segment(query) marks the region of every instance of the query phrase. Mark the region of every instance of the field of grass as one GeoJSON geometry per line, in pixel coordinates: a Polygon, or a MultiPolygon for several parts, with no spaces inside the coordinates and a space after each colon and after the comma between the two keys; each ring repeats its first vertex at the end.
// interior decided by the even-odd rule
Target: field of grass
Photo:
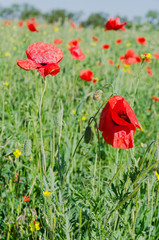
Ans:
{"type": "MultiPolygon", "coordinates": [[[[0,168],[0,239],[11,239],[76,240],[98,239],[103,240],[159,240],[159,181],[155,173],[159,165],[159,102],[153,100],[152,96],[159,96],[159,61],[153,57],[154,52],[159,52],[159,30],[151,30],[145,27],[138,31],[134,29],[123,31],[110,31],[104,32],[104,29],[87,29],[75,30],[68,25],[54,29],[53,25],[39,26],[39,33],[29,31],[26,26],[20,29],[15,21],[10,27],[1,22],[0,27],[1,34],[0,57],[0,79],[1,83],[0,94],[0,168]],[[116,149],[106,143],[99,131],[99,139],[95,123],[91,123],[92,133],[91,141],[87,144],[82,139],[73,158],[73,153],[88,124],[89,119],[97,112],[100,107],[112,94],[118,94],[125,98],[133,109],[142,129],[137,129],[134,138],[134,149],[116,149]],[[54,77],[47,75],[46,80],[46,91],[43,97],[41,109],[41,114],[39,114],[41,97],[44,87],[43,77],[36,71],[25,71],[19,68],[16,63],[17,60],[26,58],[26,49],[31,43],[38,42],[52,43],[55,38],[63,39],[63,43],[58,46],[62,49],[64,56],[63,60],[59,63],[62,71],[54,77]],[[129,48],[135,49],[136,54],[151,53],[152,59],[150,63],[145,62],[128,67],[121,64],[120,55],[124,55],[129,48]],[[81,38],[80,46],[86,57],[83,61],[73,60],[67,46],[69,40],[81,38]],[[83,68],[91,69],[95,76],[99,79],[96,83],[83,81],[79,78],[79,73],[83,68]],[[94,101],[92,97],[94,92],[103,88],[103,95],[100,101],[94,101]],[[144,36],[148,42],[146,46],[138,44],[135,38],[139,36],[144,36]],[[100,47],[105,43],[111,45],[107,51],[100,47]],[[152,77],[147,73],[146,66],[150,66],[152,70],[152,77]],[[15,157],[14,153],[17,148],[20,152],[19,157],[15,157]],[[99,42],[93,42],[92,36],[99,37],[99,42]],[[124,40],[120,44],[116,44],[116,38],[124,40]],[[45,197],[44,191],[49,191],[50,195],[45,197]],[[115,61],[113,65],[109,64],[108,59],[115,61]],[[99,141],[100,143],[100,159],[99,156],[99,141]],[[25,196],[30,198],[25,202],[25,196]],[[40,118],[43,123],[40,127],[40,118]]],[[[96,118],[98,126],[101,109],[96,118]]]]}

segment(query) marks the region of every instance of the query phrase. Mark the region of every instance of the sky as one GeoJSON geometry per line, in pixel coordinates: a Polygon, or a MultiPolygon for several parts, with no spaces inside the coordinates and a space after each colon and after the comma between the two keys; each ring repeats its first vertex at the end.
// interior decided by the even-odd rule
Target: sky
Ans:
{"type": "Polygon", "coordinates": [[[134,17],[135,16],[139,16],[143,17],[150,10],[155,10],[159,11],[159,0],[6,0],[4,1],[0,0],[0,5],[3,7],[7,7],[14,3],[22,4],[23,3],[27,3],[33,5],[37,8],[43,12],[48,12],[53,9],[67,9],[65,10],[76,12],[83,11],[85,16],[87,16],[91,13],[98,12],[103,12],[107,13],[112,17],[117,15],[118,14],[122,16],[126,16],[130,18],[130,19],[134,17]]]}

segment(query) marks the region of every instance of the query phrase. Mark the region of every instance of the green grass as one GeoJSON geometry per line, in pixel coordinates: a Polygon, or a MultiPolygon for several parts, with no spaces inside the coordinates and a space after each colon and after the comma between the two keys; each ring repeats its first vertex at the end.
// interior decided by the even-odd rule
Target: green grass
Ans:
{"type": "MultiPolygon", "coordinates": [[[[0,160],[0,239],[41,239],[45,240],[54,239],[74,239],[127,240],[131,239],[138,240],[159,240],[159,183],[155,174],[159,163],[159,146],[157,141],[159,137],[159,103],[152,100],[152,95],[159,96],[159,61],[153,58],[151,63],[138,64],[131,66],[132,73],[121,71],[124,67],[119,59],[120,55],[124,55],[128,48],[133,48],[139,55],[145,52],[155,53],[159,51],[158,30],[151,30],[145,27],[139,32],[134,29],[118,32],[86,29],[69,31],[70,27],[59,27],[59,31],[55,32],[52,25],[47,25],[45,29],[39,27],[40,33],[31,33],[25,26],[21,29],[13,27],[16,23],[6,27],[1,21],[0,27],[1,33],[0,58],[1,74],[0,103],[0,160]],[[87,144],[82,140],[72,161],[72,155],[87,126],[89,118],[94,115],[104,101],[110,97],[113,92],[124,97],[132,107],[144,131],[136,130],[133,149],[116,149],[105,143],[100,132],[101,157],[99,161],[98,148],[98,137],[95,124],[91,123],[92,131],[91,141],[87,144]],[[43,80],[37,71],[24,71],[15,64],[17,60],[26,58],[25,50],[33,42],[42,42],[53,43],[53,38],[60,38],[65,41],[59,47],[63,50],[64,58],[60,63],[61,71],[56,77],[46,76],[47,85],[42,104],[43,141],[46,158],[46,163],[43,158],[40,135],[39,107],[41,92],[44,86],[43,80]],[[87,58],[81,62],[73,60],[66,46],[72,38],[82,38],[80,46],[87,58]],[[94,77],[98,77],[99,81],[95,84],[79,80],[79,72],[84,68],[90,68],[94,73],[94,77]],[[95,91],[102,88],[106,84],[108,84],[100,101],[93,101],[92,96],[95,91]],[[136,36],[145,36],[148,42],[148,46],[139,45],[136,41],[136,36]],[[41,228],[32,232],[30,225],[35,220],[40,223],[41,228]],[[93,34],[100,38],[95,47],[91,46],[93,34]],[[153,76],[148,75],[145,68],[148,64],[152,68],[153,76]],[[101,45],[105,43],[111,44],[110,50],[102,50],[101,45]],[[22,153],[18,159],[12,154],[18,148],[22,153]],[[43,195],[45,190],[52,192],[48,198],[43,195]],[[24,202],[23,195],[30,197],[30,202],[24,202]],[[124,41],[117,46],[115,40],[120,38],[124,41]],[[14,182],[16,172],[21,182],[14,182]],[[108,59],[114,59],[114,65],[109,65],[108,59]],[[102,61],[100,68],[95,62],[102,61]],[[131,42],[131,46],[126,46],[127,42],[131,42]],[[86,116],[86,121],[82,120],[82,116],[86,116]],[[7,51],[11,56],[4,56],[7,51]],[[71,167],[66,175],[71,160],[71,167]],[[76,114],[73,114],[72,110],[76,110],[76,114]],[[118,70],[117,64],[121,65],[118,70]],[[7,82],[8,86],[3,85],[7,82]]],[[[97,123],[101,115],[97,114],[97,123]]]]}

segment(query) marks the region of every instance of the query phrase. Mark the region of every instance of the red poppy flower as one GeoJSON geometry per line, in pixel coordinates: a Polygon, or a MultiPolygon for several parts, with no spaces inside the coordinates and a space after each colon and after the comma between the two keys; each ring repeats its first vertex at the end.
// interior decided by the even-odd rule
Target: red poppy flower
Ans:
{"type": "Polygon", "coordinates": [[[102,47],[104,49],[109,49],[110,47],[111,46],[107,44],[103,44],[102,47]]]}
{"type": "Polygon", "coordinates": [[[122,39],[117,39],[116,42],[116,44],[118,44],[122,43],[122,39]]]}
{"type": "Polygon", "coordinates": [[[18,22],[19,27],[23,27],[23,21],[21,20],[19,21],[18,22]]]}
{"type": "Polygon", "coordinates": [[[126,56],[120,56],[120,60],[122,60],[122,63],[127,65],[136,64],[140,63],[141,61],[141,59],[139,55],[137,55],[133,49],[128,49],[125,55],[126,56]]]}
{"type": "Polygon", "coordinates": [[[159,97],[153,96],[152,95],[152,99],[155,101],[159,101],[159,97]]]}
{"type": "Polygon", "coordinates": [[[154,57],[157,59],[159,59],[159,52],[155,52],[157,53],[154,53],[154,57]]]}
{"type": "Polygon", "coordinates": [[[146,66],[147,73],[151,76],[153,75],[152,70],[150,66],[146,66]]]}
{"type": "Polygon", "coordinates": [[[98,41],[100,40],[96,37],[94,35],[93,37],[92,35],[92,39],[97,42],[98,41]]]}
{"type": "Polygon", "coordinates": [[[89,82],[93,80],[93,72],[91,70],[87,69],[83,69],[80,73],[79,76],[82,80],[87,81],[89,82]]]}
{"type": "Polygon", "coordinates": [[[134,112],[127,102],[122,96],[117,95],[112,97],[111,97],[108,102],[103,109],[100,117],[99,130],[102,131],[102,135],[105,141],[109,144],[116,148],[122,148],[126,149],[131,148],[134,146],[133,141],[133,137],[137,126],[139,129],[140,127],[134,112]]]}
{"type": "Polygon", "coordinates": [[[34,32],[36,32],[34,31],[39,32],[36,27],[38,25],[34,22],[36,21],[33,21],[27,20],[26,23],[27,26],[30,31],[34,32]]]}
{"type": "Polygon", "coordinates": [[[74,39],[68,42],[69,47],[70,46],[77,46],[78,44],[81,40],[77,39],[74,39]]]}
{"type": "Polygon", "coordinates": [[[63,40],[61,39],[54,39],[53,43],[57,45],[59,45],[63,43],[63,40]]]}
{"type": "Polygon", "coordinates": [[[137,37],[136,40],[139,44],[145,45],[149,44],[145,41],[147,40],[143,37],[137,37]]]}
{"type": "Polygon", "coordinates": [[[24,195],[22,198],[23,198],[24,202],[29,202],[30,200],[30,198],[29,197],[24,195]]]}
{"type": "Polygon", "coordinates": [[[109,58],[108,63],[111,65],[115,64],[114,63],[114,61],[110,59],[109,58]]]}
{"type": "Polygon", "coordinates": [[[12,25],[11,24],[11,21],[6,20],[5,22],[4,20],[4,24],[8,26],[12,25]]]}
{"type": "Polygon", "coordinates": [[[62,59],[63,57],[63,53],[61,49],[51,44],[39,42],[38,43],[34,43],[29,46],[26,51],[27,57],[28,59],[17,60],[17,65],[21,68],[25,70],[33,70],[38,69],[40,75],[44,76],[44,77],[50,74],[51,75],[53,76],[60,72],[60,68],[58,64],[62,59]]]}
{"type": "Polygon", "coordinates": [[[81,61],[85,59],[85,56],[82,51],[80,47],[78,46],[80,45],[74,45],[70,47],[69,50],[71,52],[73,59],[77,59],[81,61]]]}
{"type": "Polygon", "coordinates": [[[76,26],[74,22],[73,22],[71,18],[70,22],[70,26],[71,24],[72,28],[76,28],[76,26]]]}
{"type": "Polygon", "coordinates": [[[120,18],[118,17],[114,18],[116,19],[110,18],[105,25],[105,31],[112,30],[119,30],[120,29],[125,31],[126,30],[124,26],[124,25],[128,24],[125,22],[121,23],[120,20],[120,18]]]}

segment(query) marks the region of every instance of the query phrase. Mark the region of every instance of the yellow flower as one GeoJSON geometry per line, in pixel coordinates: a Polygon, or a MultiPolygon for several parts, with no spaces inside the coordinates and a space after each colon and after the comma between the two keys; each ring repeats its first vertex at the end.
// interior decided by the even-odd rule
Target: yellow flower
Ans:
{"type": "Polygon", "coordinates": [[[21,155],[21,151],[20,153],[19,149],[16,149],[16,151],[12,153],[15,155],[16,159],[17,158],[21,155]]]}
{"type": "Polygon", "coordinates": [[[16,51],[17,49],[16,45],[15,47],[14,45],[13,50],[16,51]]]}
{"type": "Polygon", "coordinates": [[[152,57],[150,53],[147,53],[146,57],[149,59],[151,59],[151,57],[152,57]]]}
{"type": "Polygon", "coordinates": [[[76,110],[72,110],[72,113],[75,114],[76,114],[76,110]]]}
{"type": "Polygon", "coordinates": [[[124,66],[127,68],[131,66],[126,64],[124,66]]]}
{"type": "Polygon", "coordinates": [[[155,174],[158,180],[159,180],[159,173],[158,175],[157,171],[155,171],[155,174]]]}
{"type": "Polygon", "coordinates": [[[13,27],[14,31],[17,27],[15,24],[13,27]]]}
{"type": "Polygon", "coordinates": [[[8,82],[6,82],[2,84],[5,86],[8,86],[8,82]]]}
{"type": "Polygon", "coordinates": [[[43,191],[43,195],[46,197],[50,196],[51,192],[50,192],[46,190],[47,191],[43,191]]]}
{"type": "Polygon", "coordinates": [[[32,157],[29,157],[29,161],[32,161],[32,157]]]}
{"type": "Polygon", "coordinates": [[[156,87],[157,88],[159,89],[159,84],[157,84],[156,87]]]}
{"type": "Polygon", "coordinates": [[[45,32],[43,32],[44,37],[47,33],[45,32]]]}
{"type": "Polygon", "coordinates": [[[35,231],[35,227],[34,223],[30,223],[32,224],[29,224],[31,232],[34,232],[35,231]]]}
{"type": "Polygon", "coordinates": [[[82,121],[85,121],[86,119],[86,117],[84,115],[82,118],[82,121]]]}
{"type": "Polygon", "coordinates": [[[8,57],[12,55],[8,52],[6,52],[5,55],[7,57],[8,57]]]}
{"type": "Polygon", "coordinates": [[[87,49],[86,52],[89,53],[90,53],[90,50],[87,49]]]}
{"type": "Polygon", "coordinates": [[[92,46],[96,46],[96,43],[92,42],[91,45],[92,46]]]}
{"type": "Polygon", "coordinates": [[[54,27],[54,31],[57,32],[60,30],[56,27],[55,29],[54,27]]]}
{"type": "Polygon", "coordinates": [[[128,42],[126,44],[127,47],[131,46],[131,44],[132,43],[128,42]]]}
{"type": "Polygon", "coordinates": [[[36,230],[40,230],[40,223],[39,222],[35,222],[35,228],[36,230]]]}

